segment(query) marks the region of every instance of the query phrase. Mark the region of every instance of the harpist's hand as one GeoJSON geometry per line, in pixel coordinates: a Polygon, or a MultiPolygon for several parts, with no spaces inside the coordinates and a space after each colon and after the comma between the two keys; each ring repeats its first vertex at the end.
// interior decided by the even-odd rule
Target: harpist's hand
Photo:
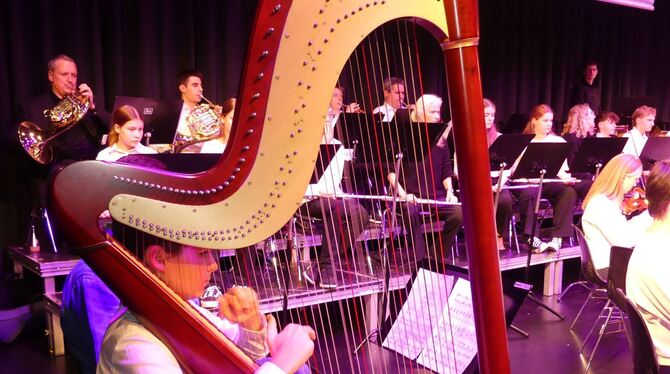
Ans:
{"type": "Polygon", "coordinates": [[[263,329],[265,325],[264,317],[259,310],[258,297],[256,293],[252,288],[244,287],[233,287],[226,292],[220,299],[220,312],[222,316],[232,322],[238,323],[244,328],[248,330],[259,331],[263,329]]]}
{"type": "Polygon", "coordinates": [[[285,327],[281,333],[277,334],[276,322],[270,315],[268,318],[268,346],[270,347],[271,361],[286,373],[293,373],[312,356],[314,349],[314,345],[313,341],[317,338],[315,332],[311,327],[297,324],[290,324],[285,327]]]}

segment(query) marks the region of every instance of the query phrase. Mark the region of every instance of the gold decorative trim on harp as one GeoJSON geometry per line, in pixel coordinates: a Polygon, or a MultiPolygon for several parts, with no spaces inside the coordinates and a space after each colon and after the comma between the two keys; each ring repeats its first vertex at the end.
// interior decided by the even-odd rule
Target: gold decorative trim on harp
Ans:
{"type": "Polygon", "coordinates": [[[446,40],[447,26],[444,2],[434,0],[416,0],[409,5],[405,0],[365,1],[264,1],[260,4],[239,92],[233,131],[224,155],[213,169],[197,175],[182,175],[142,170],[123,166],[90,161],[75,164],[63,170],[52,183],[50,207],[69,241],[100,276],[142,320],[153,333],[165,341],[186,371],[207,372],[228,364],[242,371],[252,370],[255,365],[224,338],[211,332],[200,338],[194,328],[202,324],[202,317],[192,315],[171,291],[165,290],[143,266],[129,257],[118,244],[106,239],[97,227],[97,217],[107,208],[116,220],[151,234],[184,244],[215,249],[244,247],[263,240],[283,226],[299,206],[314,167],[321,133],[324,114],[342,67],[358,44],[374,29],[391,20],[408,18],[420,23],[441,41],[446,40]],[[147,295],[153,302],[146,305],[147,295]]]}

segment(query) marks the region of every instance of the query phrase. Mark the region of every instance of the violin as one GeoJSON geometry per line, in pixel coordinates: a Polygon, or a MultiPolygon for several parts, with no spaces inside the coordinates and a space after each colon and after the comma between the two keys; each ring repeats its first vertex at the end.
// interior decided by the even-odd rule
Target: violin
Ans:
{"type": "Polygon", "coordinates": [[[622,203],[622,210],[624,215],[628,216],[641,213],[648,208],[648,202],[646,199],[646,192],[641,186],[637,186],[632,188],[629,192],[625,194],[622,203]]]}

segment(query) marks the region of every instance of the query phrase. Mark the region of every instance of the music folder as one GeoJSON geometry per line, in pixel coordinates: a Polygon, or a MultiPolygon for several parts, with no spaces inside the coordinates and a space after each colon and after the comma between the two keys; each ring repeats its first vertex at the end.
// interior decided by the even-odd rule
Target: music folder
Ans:
{"type": "Polygon", "coordinates": [[[570,143],[530,143],[523,154],[519,163],[513,173],[511,179],[530,178],[539,178],[542,170],[545,170],[544,178],[556,178],[559,171],[563,163],[566,159],[568,153],[572,146],[570,143]]]}
{"type": "Polygon", "coordinates": [[[310,184],[314,184],[318,183],[321,178],[324,174],[326,170],[333,160],[338,150],[343,144],[320,144],[319,148],[319,152],[316,160],[315,167],[310,180],[310,184]]]}
{"type": "Polygon", "coordinates": [[[502,134],[496,138],[489,148],[490,167],[492,171],[501,169],[503,163],[506,164],[505,169],[511,168],[514,163],[528,145],[534,136],[533,134],[502,134]]]}
{"type": "Polygon", "coordinates": [[[670,137],[649,137],[639,157],[643,165],[643,170],[650,170],[656,162],[669,158],[670,158],[670,137]]]}
{"type": "Polygon", "coordinates": [[[594,174],[598,168],[602,169],[614,156],[621,153],[627,141],[627,138],[616,138],[584,138],[577,152],[570,172],[573,174],[579,173],[594,174]]]}

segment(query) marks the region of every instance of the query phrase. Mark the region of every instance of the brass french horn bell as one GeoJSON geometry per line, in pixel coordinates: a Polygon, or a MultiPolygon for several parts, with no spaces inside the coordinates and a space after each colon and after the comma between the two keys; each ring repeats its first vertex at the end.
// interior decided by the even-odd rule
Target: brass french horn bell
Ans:
{"type": "Polygon", "coordinates": [[[74,125],[83,118],[89,109],[90,103],[87,97],[77,90],[75,93],[64,96],[60,102],[53,108],[44,111],[44,116],[48,118],[49,122],[46,129],[42,129],[34,123],[26,121],[20,123],[18,129],[19,140],[22,146],[31,157],[36,161],[43,164],[49,164],[53,159],[53,151],[50,142],[55,138],[74,125]]]}
{"type": "Polygon", "coordinates": [[[223,122],[221,116],[213,108],[219,107],[203,96],[200,97],[207,103],[200,104],[194,107],[194,109],[185,119],[191,135],[187,135],[182,133],[177,132],[173,144],[173,153],[179,153],[189,146],[198,143],[214,139],[220,136],[223,122]]]}

